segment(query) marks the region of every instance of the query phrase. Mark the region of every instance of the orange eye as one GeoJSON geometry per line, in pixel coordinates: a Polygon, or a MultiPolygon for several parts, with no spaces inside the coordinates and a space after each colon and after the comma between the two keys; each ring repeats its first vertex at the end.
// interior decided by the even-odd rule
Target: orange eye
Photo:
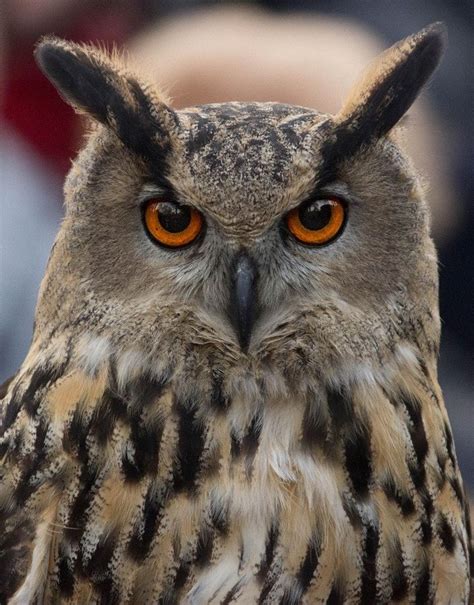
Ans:
{"type": "Polygon", "coordinates": [[[167,247],[174,248],[182,247],[194,241],[201,232],[203,225],[203,219],[201,214],[192,207],[165,200],[155,199],[151,199],[146,202],[144,213],[144,221],[149,234],[155,240],[162,245],[167,247]]]}
{"type": "Polygon", "coordinates": [[[306,202],[289,212],[286,218],[287,227],[291,234],[300,242],[309,245],[322,245],[331,241],[341,232],[345,222],[346,211],[345,206],[342,201],[336,198],[329,198],[327,199],[319,199],[306,202]]]}

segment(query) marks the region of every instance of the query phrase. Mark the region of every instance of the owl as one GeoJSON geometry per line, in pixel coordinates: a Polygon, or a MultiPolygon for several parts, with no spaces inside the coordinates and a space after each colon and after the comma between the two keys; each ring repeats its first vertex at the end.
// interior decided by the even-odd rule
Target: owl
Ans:
{"type": "Polygon", "coordinates": [[[65,188],[66,215],[54,245],[39,296],[32,345],[22,366],[6,387],[1,405],[0,474],[0,603],[38,604],[230,604],[259,605],[412,603],[463,604],[469,601],[470,521],[449,423],[437,378],[439,333],[437,256],[429,232],[429,216],[423,184],[396,141],[394,130],[438,64],[444,45],[444,27],[435,23],[386,50],[360,79],[337,115],[324,115],[312,109],[275,103],[208,104],[178,111],[122,62],[101,50],[48,37],[38,43],[37,63],[67,102],[90,118],[92,129],[67,178],[65,188]]]}

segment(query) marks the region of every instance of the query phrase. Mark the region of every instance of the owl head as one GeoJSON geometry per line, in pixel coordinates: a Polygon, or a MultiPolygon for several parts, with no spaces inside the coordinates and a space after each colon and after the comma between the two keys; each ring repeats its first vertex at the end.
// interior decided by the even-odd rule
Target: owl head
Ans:
{"type": "Polygon", "coordinates": [[[40,67],[68,103],[91,119],[93,128],[65,183],[66,214],[52,253],[40,294],[34,340],[45,343],[62,333],[79,343],[77,353],[91,369],[106,356],[120,356],[123,374],[139,362],[166,370],[186,366],[189,375],[236,368],[261,376],[272,367],[303,379],[306,373],[336,372],[349,363],[370,361],[385,364],[404,342],[434,353],[438,341],[436,256],[429,234],[429,218],[421,184],[409,161],[397,146],[393,131],[437,66],[444,46],[444,29],[437,23],[387,49],[366,71],[336,115],[325,115],[311,109],[274,103],[224,103],[174,110],[155,88],[144,83],[119,60],[98,49],[47,37],[40,42],[35,55],[40,67]]]}

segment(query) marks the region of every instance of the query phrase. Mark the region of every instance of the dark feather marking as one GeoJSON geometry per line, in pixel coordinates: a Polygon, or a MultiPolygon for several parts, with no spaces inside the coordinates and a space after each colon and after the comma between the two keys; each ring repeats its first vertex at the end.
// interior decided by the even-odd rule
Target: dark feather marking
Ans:
{"type": "Polygon", "coordinates": [[[419,401],[414,399],[410,396],[402,395],[402,402],[408,413],[410,420],[409,431],[417,460],[419,465],[423,465],[428,451],[428,444],[425,433],[421,411],[421,405],[419,401]]]}
{"type": "Polygon", "coordinates": [[[59,49],[52,45],[47,44],[38,48],[36,55],[39,66],[45,74],[59,89],[65,100],[83,108],[87,108],[91,115],[103,122],[107,122],[107,107],[117,105],[117,99],[123,102],[118,93],[117,76],[93,63],[92,59],[83,50],[74,55],[70,50],[59,49]],[[110,83],[107,77],[112,78],[110,83]]]}
{"type": "Polygon", "coordinates": [[[267,597],[273,587],[273,583],[270,581],[266,581],[260,593],[258,601],[258,605],[264,605],[267,597]]]}
{"type": "Polygon", "coordinates": [[[258,447],[262,426],[261,415],[257,412],[253,417],[247,432],[244,436],[241,443],[241,454],[244,456],[246,476],[250,480],[252,476],[253,468],[253,463],[258,447]]]}
{"type": "Polygon", "coordinates": [[[117,532],[111,532],[105,531],[100,538],[94,551],[86,563],[83,559],[81,562],[81,571],[85,577],[90,578],[93,582],[101,580],[111,572],[108,569],[111,560],[117,543],[117,532]]]}
{"type": "Polygon", "coordinates": [[[149,420],[147,424],[142,418],[134,418],[131,427],[130,441],[134,451],[134,456],[132,457],[127,454],[127,448],[122,458],[122,467],[126,480],[133,482],[140,481],[147,473],[152,475],[157,472],[159,459],[159,454],[162,434],[164,429],[164,422],[160,419],[149,420]]]}
{"type": "Polygon", "coordinates": [[[261,419],[260,414],[256,413],[253,417],[247,432],[244,436],[242,440],[241,447],[241,453],[249,459],[253,459],[255,455],[258,448],[261,431],[261,419]]]}
{"type": "Polygon", "coordinates": [[[229,408],[230,402],[229,398],[224,394],[223,389],[223,376],[220,372],[212,371],[212,383],[211,404],[212,408],[219,412],[223,412],[229,408]]]}
{"type": "MultiPolygon", "coordinates": [[[[156,602],[156,605],[178,605],[178,597],[170,586],[166,586],[160,595],[156,602]]],[[[140,601],[137,602],[140,603],[140,601]]]]}
{"type": "Polygon", "coordinates": [[[95,584],[99,585],[105,580],[112,579],[112,574],[109,568],[117,543],[118,531],[105,531],[100,538],[95,550],[87,562],[81,559],[79,572],[95,584]]]}
{"type": "Polygon", "coordinates": [[[403,565],[403,555],[400,542],[398,539],[395,546],[396,550],[392,557],[391,569],[392,577],[392,593],[391,600],[397,602],[407,597],[408,592],[408,584],[403,565]]]}
{"type": "Polygon", "coordinates": [[[321,152],[322,159],[320,173],[320,182],[326,182],[334,178],[340,163],[352,156],[365,145],[369,145],[390,131],[410,107],[438,64],[444,48],[444,38],[442,26],[436,24],[429,27],[420,37],[415,46],[400,63],[391,69],[390,73],[377,83],[363,104],[359,105],[345,121],[335,126],[332,136],[328,136],[321,152]]]}
{"type": "Polygon", "coordinates": [[[318,564],[320,553],[320,548],[313,541],[308,547],[304,560],[296,576],[302,589],[302,594],[306,591],[313,577],[318,564]]]}
{"type": "Polygon", "coordinates": [[[344,600],[345,596],[344,595],[336,585],[334,584],[332,588],[326,603],[326,605],[344,605],[344,600]]]}
{"type": "Polygon", "coordinates": [[[445,464],[448,458],[443,459],[437,454],[437,461],[439,472],[436,473],[436,485],[438,490],[441,491],[446,482],[447,478],[445,468],[445,464]]]}
{"type": "Polygon", "coordinates": [[[59,546],[58,567],[58,587],[62,596],[67,597],[72,597],[74,590],[75,579],[74,572],[74,567],[70,558],[66,553],[65,545],[62,541],[59,546]]]}
{"type": "Polygon", "coordinates": [[[370,605],[376,602],[376,558],[379,545],[379,529],[371,525],[368,525],[366,529],[364,549],[363,552],[363,568],[361,580],[361,598],[360,603],[364,605],[370,605]]]}
{"type": "Polygon", "coordinates": [[[278,126],[279,131],[281,132],[287,143],[295,148],[299,148],[301,145],[301,137],[295,131],[295,126],[298,126],[299,123],[303,123],[307,121],[308,116],[299,116],[290,120],[285,121],[285,123],[278,126]]]}
{"type": "Polygon", "coordinates": [[[114,395],[119,392],[119,386],[117,372],[117,360],[115,355],[111,355],[109,359],[108,372],[107,371],[108,377],[108,383],[110,391],[114,395]]]}
{"type": "Polygon", "coordinates": [[[383,487],[384,492],[388,499],[396,503],[400,508],[404,517],[408,516],[415,512],[415,506],[413,500],[408,493],[404,492],[400,487],[396,485],[393,477],[391,477],[385,481],[382,487],[383,487]]]}
{"type": "Polygon", "coordinates": [[[15,492],[15,496],[17,503],[23,506],[31,495],[40,487],[44,479],[41,481],[35,480],[35,476],[42,467],[46,458],[46,454],[45,441],[48,428],[42,417],[36,428],[35,442],[33,453],[27,456],[22,462],[22,474],[15,492]]]}
{"type": "Polygon", "coordinates": [[[159,179],[166,171],[166,157],[170,149],[169,133],[165,123],[166,119],[170,120],[169,126],[176,126],[177,122],[173,111],[161,102],[155,106],[136,80],[129,77],[126,82],[137,104],[137,109],[132,108],[132,111],[121,101],[113,111],[113,115],[117,119],[118,135],[127,147],[147,161],[151,167],[159,166],[160,170],[153,169],[159,179]]]}
{"type": "Polygon", "coordinates": [[[345,426],[353,422],[353,403],[349,393],[343,386],[339,389],[334,389],[331,387],[327,387],[327,396],[329,413],[336,432],[338,432],[345,426]]]}
{"type": "Polygon", "coordinates": [[[408,467],[411,478],[415,487],[418,492],[425,487],[426,473],[425,467],[420,465],[416,464],[409,460],[408,463],[408,467]]]}
{"type": "Polygon", "coordinates": [[[233,461],[237,459],[241,454],[241,443],[236,434],[232,431],[231,432],[231,457],[233,461]]]}
{"type": "Polygon", "coordinates": [[[99,605],[120,605],[121,601],[120,592],[118,586],[116,585],[111,577],[108,576],[103,579],[95,584],[95,589],[99,596],[99,605]]]}
{"type": "MultiPolygon", "coordinates": [[[[127,480],[133,482],[139,481],[146,474],[155,474],[158,467],[161,438],[164,428],[164,421],[160,418],[147,419],[143,414],[152,404],[156,404],[163,392],[167,378],[158,379],[150,376],[144,376],[128,385],[127,391],[123,396],[128,405],[126,420],[131,426],[129,446],[125,448],[122,458],[122,470],[127,480]]],[[[111,404],[118,404],[118,414],[123,407],[120,399],[115,397],[111,404]]]]}
{"type": "Polygon", "coordinates": [[[261,423],[261,416],[259,412],[256,412],[252,419],[246,433],[241,440],[235,434],[231,432],[231,456],[233,461],[240,459],[243,455],[245,458],[245,465],[247,477],[250,479],[252,474],[253,466],[253,461],[258,448],[260,436],[262,428],[261,423]]]}
{"type": "MultiPolygon", "coordinates": [[[[19,431],[14,432],[9,439],[4,441],[0,446],[0,460],[3,460],[5,463],[9,459],[13,460],[21,458],[21,449],[23,445],[24,441],[25,433],[25,427],[21,427],[19,431]]],[[[0,482],[3,477],[5,472],[0,465],[0,482]]],[[[0,509],[1,511],[1,504],[0,509]]]]}
{"type": "MultiPolygon", "coordinates": [[[[3,436],[8,429],[12,426],[16,419],[21,409],[22,405],[21,398],[16,397],[14,393],[10,401],[6,407],[5,413],[3,421],[0,425],[0,436],[3,436]]],[[[0,446],[0,457],[2,457],[6,452],[8,448],[8,443],[6,442],[0,446]]]]}
{"type": "Polygon", "coordinates": [[[452,463],[454,469],[457,469],[457,463],[454,448],[452,433],[447,423],[445,423],[444,428],[445,437],[446,441],[446,445],[449,457],[452,463]]]}
{"type": "Polygon", "coordinates": [[[421,522],[422,542],[424,546],[426,546],[430,544],[432,540],[432,534],[431,523],[430,519],[423,519],[421,522]]]}
{"type": "Polygon", "coordinates": [[[81,467],[80,482],[81,488],[71,508],[66,526],[63,534],[68,537],[73,543],[78,543],[84,530],[87,519],[86,514],[87,509],[94,496],[94,491],[93,489],[99,478],[99,471],[95,465],[85,462],[81,467]]]}
{"type": "Polygon", "coordinates": [[[425,561],[424,567],[420,576],[418,579],[416,590],[415,601],[416,605],[428,605],[433,602],[430,596],[430,592],[431,576],[429,568],[427,563],[425,561]]]}
{"type": "Polygon", "coordinates": [[[241,581],[239,580],[228,592],[224,599],[222,600],[221,605],[230,605],[238,595],[241,585],[241,581]]]}
{"type": "Polygon", "coordinates": [[[226,535],[228,531],[228,518],[229,512],[228,507],[221,506],[217,507],[215,503],[211,503],[209,514],[209,522],[202,525],[199,531],[194,555],[193,559],[197,567],[202,568],[209,564],[212,556],[216,534],[226,535]]]}
{"type": "Polygon", "coordinates": [[[432,539],[432,529],[431,522],[434,509],[432,498],[426,486],[423,485],[418,488],[418,492],[423,506],[425,511],[425,518],[421,522],[422,541],[425,546],[431,543],[432,539]]]}
{"type": "Polygon", "coordinates": [[[470,499],[466,498],[463,507],[466,525],[466,529],[467,535],[469,542],[471,542],[472,533],[471,522],[470,507],[469,500],[470,499]]]}
{"type": "Polygon", "coordinates": [[[63,374],[65,369],[64,365],[46,365],[46,366],[36,368],[33,373],[29,385],[22,398],[21,406],[26,410],[30,417],[34,417],[40,402],[40,395],[42,390],[47,386],[55,383],[63,374]]]}
{"type": "Polygon", "coordinates": [[[220,444],[215,442],[207,451],[202,461],[202,476],[208,478],[212,476],[216,476],[221,468],[221,464],[222,456],[220,444]]]}
{"type": "Polygon", "coordinates": [[[244,545],[242,540],[240,541],[239,550],[239,560],[238,573],[240,574],[242,570],[244,563],[244,545]]]}
{"type": "Polygon", "coordinates": [[[467,539],[467,548],[469,556],[469,560],[470,574],[473,579],[474,577],[474,545],[472,539],[472,532],[470,511],[469,500],[466,498],[463,509],[466,529],[467,539]]]}
{"type": "Polygon", "coordinates": [[[131,382],[127,387],[124,398],[129,404],[129,412],[132,417],[139,415],[143,410],[147,408],[158,399],[162,395],[169,378],[167,375],[159,378],[148,375],[145,375],[131,382]]]}
{"type": "Polygon", "coordinates": [[[36,59],[41,69],[57,88],[65,100],[85,110],[93,117],[114,130],[124,144],[132,151],[148,162],[156,180],[165,183],[166,157],[170,147],[169,135],[165,122],[169,121],[171,126],[176,126],[176,119],[172,110],[160,102],[155,106],[136,80],[121,76],[105,63],[100,63],[85,51],[77,47],[72,50],[58,47],[54,42],[47,41],[39,45],[36,54],[36,59]],[[134,102],[129,102],[130,95],[134,102]]]}
{"type": "Polygon", "coordinates": [[[438,532],[440,538],[444,548],[446,551],[452,554],[454,550],[456,543],[456,537],[453,532],[451,527],[445,515],[440,514],[440,518],[438,532]]]}
{"type": "Polygon", "coordinates": [[[346,514],[351,524],[354,529],[360,529],[363,525],[361,517],[358,509],[355,502],[346,495],[344,495],[343,500],[343,507],[346,514]]]}
{"type": "Polygon", "coordinates": [[[421,357],[417,357],[417,360],[421,370],[422,370],[422,372],[426,378],[430,378],[429,371],[427,366],[425,362],[421,357]]]}
{"type": "MultiPolygon", "coordinates": [[[[1,524],[2,532],[0,539],[0,556],[4,556],[12,548],[20,545],[24,541],[28,542],[28,546],[31,541],[31,536],[34,530],[29,520],[23,518],[20,522],[16,521],[14,527],[8,526],[8,532],[5,528],[5,524],[1,524]]],[[[0,569],[4,569],[1,566],[0,569]]]]}
{"type": "Polygon", "coordinates": [[[275,160],[274,161],[273,178],[276,183],[283,181],[283,176],[288,156],[287,140],[281,137],[281,133],[275,129],[270,130],[265,138],[271,146],[273,151],[275,160]]]}
{"type": "Polygon", "coordinates": [[[174,480],[174,486],[177,491],[182,490],[191,490],[195,487],[195,483],[200,469],[200,462],[203,451],[205,441],[204,436],[204,431],[197,418],[197,410],[190,402],[184,403],[178,401],[173,405],[179,419],[177,457],[173,474],[174,480]]]}
{"type": "Polygon", "coordinates": [[[127,410],[125,401],[120,397],[115,395],[111,390],[107,389],[104,394],[100,402],[94,411],[91,423],[91,434],[96,435],[99,445],[105,446],[112,434],[117,421],[127,419],[127,410]]]}
{"type": "Polygon", "coordinates": [[[63,447],[65,451],[83,464],[87,464],[88,458],[87,438],[90,430],[90,421],[87,421],[81,408],[77,407],[74,411],[71,421],[64,431],[63,438],[63,447]]]}
{"type": "Polygon", "coordinates": [[[175,570],[174,575],[170,580],[169,578],[167,585],[161,587],[162,591],[157,601],[155,601],[156,605],[179,605],[182,601],[181,595],[182,589],[185,585],[191,570],[191,566],[189,561],[185,560],[180,562],[175,570]]]}
{"type": "Polygon", "coordinates": [[[304,446],[309,447],[317,446],[322,447],[326,450],[325,445],[327,445],[328,429],[328,420],[325,411],[315,401],[317,394],[312,391],[308,395],[302,425],[302,442],[304,446]]]}
{"type": "Polygon", "coordinates": [[[194,559],[196,566],[202,568],[209,564],[212,556],[215,535],[214,530],[207,525],[203,525],[200,529],[196,546],[196,550],[194,555],[194,559]]]}
{"type": "Polygon", "coordinates": [[[348,437],[345,443],[345,462],[355,493],[360,497],[366,497],[368,494],[369,484],[371,480],[372,472],[370,445],[370,434],[368,428],[365,424],[361,424],[355,434],[348,437]]]}
{"type": "Polygon", "coordinates": [[[274,559],[277,545],[278,541],[279,531],[277,524],[272,524],[269,530],[266,541],[265,546],[265,552],[260,564],[257,574],[257,578],[262,582],[264,581],[270,569],[274,559]]]}
{"type": "Polygon", "coordinates": [[[418,492],[422,503],[425,509],[426,514],[429,518],[433,514],[434,510],[433,500],[431,494],[426,486],[420,486],[418,492]]]}
{"type": "Polygon", "coordinates": [[[211,502],[210,515],[210,522],[212,526],[216,529],[218,533],[224,536],[228,534],[229,528],[229,506],[222,504],[216,504],[215,502],[211,502]]]}
{"type": "Polygon", "coordinates": [[[464,492],[459,480],[457,477],[452,477],[448,480],[452,488],[461,507],[463,507],[465,501],[464,492]]]}
{"type": "Polygon", "coordinates": [[[189,157],[202,153],[202,148],[211,144],[216,131],[216,126],[214,122],[210,120],[194,114],[190,114],[193,120],[193,124],[189,132],[189,136],[186,151],[189,157]]]}
{"type": "Polygon", "coordinates": [[[19,587],[25,576],[31,553],[31,543],[34,530],[31,521],[20,514],[21,520],[15,519],[15,525],[11,524],[7,530],[4,523],[0,523],[0,603],[8,603],[10,599],[19,587]]]}
{"type": "Polygon", "coordinates": [[[191,565],[189,561],[182,561],[177,569],[176,574],[174,580],[174,589],[175,593],[179,593],[179,592],[185,585],[189,577],[191,570],[191,565]]]}
{"type": "Polygon", "coordinates": [[[148,489],[146,494],[142,519],[134,527],[127,549],[129,556],[134,560],[138,562],[142,561],[147,555],[160,523],[163,513],[164,506],[169,496],[168,491],[157,489],[155,485],[151,484],[148,489]]]}
{"type": "Polygon", "coordinates": [[[258,605],[263,605],[274,584],[275,579],[272,577],[271,568],[275,558],[279,535],[279,529],[277,524],[273,523],[269,530],[265,546],[265,553],[260,564],[257,574],[257,578],[263,583],[262,589],[259,596],[258,605]]]}

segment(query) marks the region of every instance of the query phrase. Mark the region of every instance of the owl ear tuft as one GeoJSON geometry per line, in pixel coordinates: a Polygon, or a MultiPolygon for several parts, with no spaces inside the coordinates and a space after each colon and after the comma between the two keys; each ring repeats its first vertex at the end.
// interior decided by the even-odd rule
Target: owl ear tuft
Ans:
{"type": "Polygon", "coordinates": [[[102,51],[91,46],[84,46],[52,37],[44,37],[39,43],[35,52],[35,58],[41,70],[57,89],[61,96],[78,111],[86,114],[114,130],[125,145],[133,151],[146,159],[156,159],[165,152],[169,141],[169,130],[174,123],[174,112],[168,106],[156,99],[152,99],[143,86],[133,77],[128,74],[102,51]]]}
{"type": "Polygon", "coordinates": [[[446,44],[446,31],[443,23],[434,23],[397,43],[380,55],[366,71],[349,95],[341,110],[336,116],[336,136],[339,140],[337,145],[345,155],[350,155],[363,145],[383,136],[393,128],[411,106],[439,63],[446,44]]]}

